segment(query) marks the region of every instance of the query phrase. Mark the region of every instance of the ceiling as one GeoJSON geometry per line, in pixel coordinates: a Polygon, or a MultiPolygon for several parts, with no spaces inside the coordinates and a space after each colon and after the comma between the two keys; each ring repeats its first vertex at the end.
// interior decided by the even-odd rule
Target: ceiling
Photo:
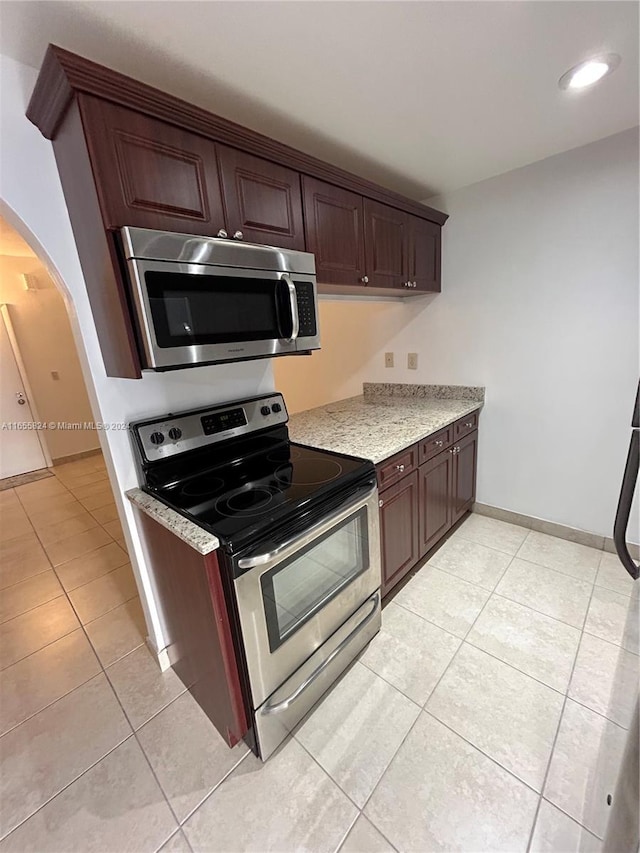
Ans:
{"type": "Polygon", "coordinates": [[[47,43],[54,42],[418,200],[450,191],[638,125],[638,3],[609,0],[510,0],[506,2],[349,2],[345,0],[305,2],[194,2],[190,0],[107,2],[15,2],[1,2],[1,52],[39,68],[47,43]],[[617,71],[590,90],[570,93],[559,90],[557,80],[569,67],[599,52],[619,52],[623,61],[617,71]]]}

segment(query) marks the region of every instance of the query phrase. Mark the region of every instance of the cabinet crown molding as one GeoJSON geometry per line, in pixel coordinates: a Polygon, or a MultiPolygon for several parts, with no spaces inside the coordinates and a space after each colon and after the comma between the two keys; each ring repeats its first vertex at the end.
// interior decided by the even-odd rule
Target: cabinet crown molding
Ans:
{"type": "Polygon", "coordinates": [[[383,203],[441,225],[448,219],[448,215],[389,190],[261,134],[230,121],[139,81],[66,50],[51,43],[47,49],[37,82],[26,113],[27,117],[47,139],[54,140],[69,107],[77,93],[89,94],[145,114],[219,142],[223,143],[383,203]]]}

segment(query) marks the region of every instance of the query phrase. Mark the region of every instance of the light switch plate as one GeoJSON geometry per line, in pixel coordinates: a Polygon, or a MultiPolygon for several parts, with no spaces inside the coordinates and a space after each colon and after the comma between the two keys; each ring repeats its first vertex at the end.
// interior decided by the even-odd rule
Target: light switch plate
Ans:
{"type": "Polygon", "coordinates": [[[418,353],[408,353],[407,364],[408,369],[412,369],[414,370],[418,368],[418,353]]]}
{"type": "Polygon", "coordinates": [[[392,352],[386,352],[385,355],[385,367],[388,368],[393,368],[394,366],[394,353],[392,352]]]}

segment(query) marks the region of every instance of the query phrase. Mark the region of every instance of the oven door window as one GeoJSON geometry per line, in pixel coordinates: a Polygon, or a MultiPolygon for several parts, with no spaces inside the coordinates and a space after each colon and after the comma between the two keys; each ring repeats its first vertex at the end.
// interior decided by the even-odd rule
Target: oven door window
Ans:
{"type": "Polygon", "coordinates": [[[291,315],[282,281],[276,280],[218,275],[202,275],[168,272],[146,271],[145,281],[156,340],[160,348],[207,345],[286,338],[291,335],[291,315]]]}
{"type": "Polygon", "coordinates": [[[308,548],[262,575],[261,580],[263,600],[270,647],[272,653],[354,579],[369,568],[369,549],[367,527],[367,511],[365,507],[308,548]]]}

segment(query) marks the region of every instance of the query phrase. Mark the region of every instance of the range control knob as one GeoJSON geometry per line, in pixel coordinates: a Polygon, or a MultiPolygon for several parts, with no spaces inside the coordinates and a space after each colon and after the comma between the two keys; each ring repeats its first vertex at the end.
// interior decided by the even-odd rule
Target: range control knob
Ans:
{"type": "Polygon", "coordinates": [[[271,410],[269,406],[262,406],[260,411],[263,416],[268,416],[271,412],[271,410]]]}
{"type": "Polygon", "coordinates": [[[163,443],[165,438],[163,433],[159,432],[153,432],[150,436],[151,443],[155,445],[159,445],[163,443]]]}
{"type": "Polygon", "coordinates": [[[172,427],[168,433],[169,437],[173,440],[177,440],[181,438],[182,434],[182,430],[177,427],[172,427]]]}
{"type": "Polygon", "coordinates": [[[280,404],[278,403],[274,403],[272,407],[272,411],[275,413],[277,413],[281,412],[282,408],[280,404]]]}

